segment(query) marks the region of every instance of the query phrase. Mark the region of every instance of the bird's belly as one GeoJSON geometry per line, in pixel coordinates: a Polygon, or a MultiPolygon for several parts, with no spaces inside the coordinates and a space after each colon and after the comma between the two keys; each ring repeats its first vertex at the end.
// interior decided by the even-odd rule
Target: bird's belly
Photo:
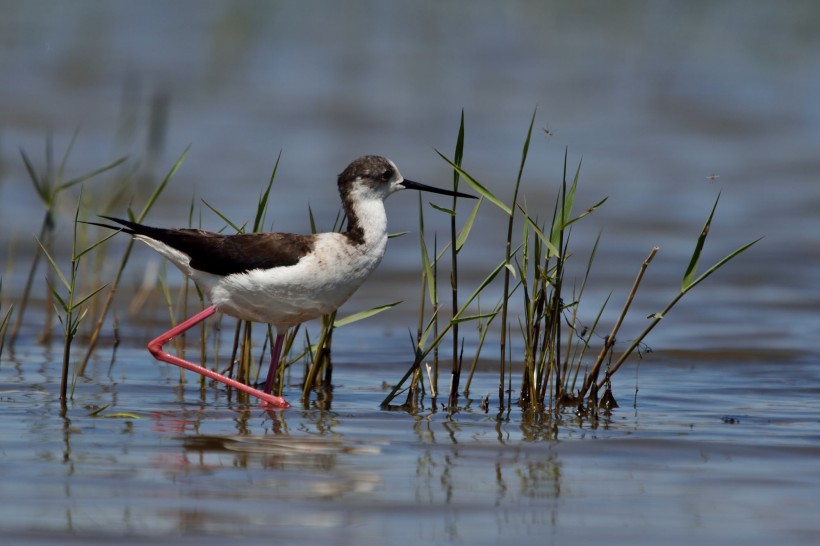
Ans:
{"type": "MultiPolygon", "coordinates": [[[[378,264],[381,255],[375,259],[362,256],[336,256],[319,255],[303,259],[296,265],[267,270],[257,270],[221,277],[206,290],[217,309],[231,316],[244,320],[269,323],[282,327],[289,327],[321,316],[333,311],[343,304],[361,285],[378,264]]],[[[200,282],[201,286],[210,283],[200,282]]]]}
{"type": "Polygon", "coordinates": [[[347,300],[356,288],[328,287],[321,290],[309,291],[297,285],[285,286],[277,284],[247,286],[240,280],[234,279],[230,291],[222,290],[218,286],[212,293],[212,301],[220,311],[240,319],[289,326],[319,317],[336,309],[347,300]]]}

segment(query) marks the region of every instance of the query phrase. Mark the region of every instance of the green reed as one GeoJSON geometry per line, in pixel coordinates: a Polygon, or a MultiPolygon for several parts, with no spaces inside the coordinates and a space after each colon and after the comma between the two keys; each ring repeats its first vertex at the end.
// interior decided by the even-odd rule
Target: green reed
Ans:
{"type": "MultiPolygon", "coordinates": [[[[450,218],[450,228],[451,272],[450,279],[452,302],[452,309],[458,309],[458,254],[462,247],[457,244],[456,221],[456,206],[459,198],[453,196],[451,211],[447,211],[450,218]]],[[[454,323],[452,331],[452,378],[449,396],[449,406],[454,407],[457,401],[462,362],[458,349],[459,341],[459,323],[454,323]]],[[[460,167],[463,159],[464,139],[464,113],[462,109],[456,145],[454,153],[454,163],[460,167]]],[[[458,191],[459,179],[459,171],[453,170],[453,191],[458,191]]]]}
{"type": "MultiPolygon", "coordinates": [[[[7,329],[14,307],[12,303],[4,314],[0,315],[3,318],[0,318],[0,356],[2,356],[5,345],[7,329]]],[[[0,314],[2,311],[2,279],[0,276],[0,314]]]]}
{"type": "Polygon", "coordinates": [[[63,292],[47,279],[50,291],[55,301],[55,308],[63,328],[64,337],[60,393],[60,402],[65,403],[67,399],[67,385],[72,344],[80,324],[87,314],[88,310],[85,304],[106,287],[102,285],[84,296],[78,296],[77,291],[78,272],[81,259],[86,255],[117,234],[112,233],[87,247],[81,250],[77,247],[79,221],[78,220],[82,199],[79,199],[75,212],[72,235],[72,246],[69,271],[67,276],[62,270],[43,242],[38,239],[38,243],[43,254],[50,263],[62,286],[63,292]]]}
{"type": "MultiPolygon", "coordinates": [[[[24,150],[20,150],[21,157],[32,185],[45,210],[39,233],[36,238],[42,248],[53,254],[53,244],[57,219],[57,206],[62,195],[68,189],[81,184],[117,167],[127,160],[126,156],[119,158],[83,175],[65,180],[65,170],[78,134],[75,130],[59,163],[54,164],[53,143],[50,135],[46,138],[45,155],[45,170],[40,173],[24,150]]],[[[9,342],[12,346],[17,338],[24,319],[34,280],[41,256],[40,252],[35,252],[29,270],[17,310],[16,317],[9,334],[9,342]]],[[[50,339],[51,313],[52,305],[47,305],[46,323],[43,330],[43,338],[46,342],[50,339]]]]}
{"type": "Polygon", "coordinates": [[[518,273],[522,286],[522,317],[519,325],[523,340],[524,352],[519,405],[538,407],[550,407],[564,399],[573,388],[590,337],[595,331],[596,320],[587,332],[579,334],[577,310],[587,282],[599,239],[595,243],[579,288],[567,296],[566,262],[571,254],[569,243],[573,224],[599,208],[607,199],[601,200],[577,216],[573,215],[574,201],[580,174],[580,162],[570,185],[567,181],[567,153],[565,152],[562,180],[554,208],[550,228],[546,233],[544,227],[531,217],[522,205],[518,205],[524,217],[522,258],[516,261],[518,273]]]}

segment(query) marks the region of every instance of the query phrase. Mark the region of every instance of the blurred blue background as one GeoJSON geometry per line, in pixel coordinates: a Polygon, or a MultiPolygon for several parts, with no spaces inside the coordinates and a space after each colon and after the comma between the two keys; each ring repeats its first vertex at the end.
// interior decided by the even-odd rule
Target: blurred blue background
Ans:
{"type": "MultiPolygon", "coordinates": [[[[268,218],[279,231],[308,231],[308,204],[327,230],[339,209],[334,177],[356,156],[373,153],[391,157],[408,178],[445,187],[453,176],[433,148],[452,154],[462,108],[466,117],[465,168],[504,200],[510,198],[530,115],[539,108],[523,192],[532,213],[546,219],[551,213],[566,147],[572,171],[583,157],[578,207],[586,207],[608,195],[607,205],[579,225],[574,237],[581,267],[597,233],[604,233],[594,276],[599,295],[614,290],[619,306],[641,261],[656,243],[662,249],[646,280],[648,295],[638,309],[655,312],[675,292],[696,237],[719,190],[723,194],[704,260],[712,261],[757,236],[765,240],[690,296],[679,323],[695,327],[665,330],[669,344],[688,344],[694,336],[703,346],[777,346],[811,350],[817,333],[820,141],[820,4],[811,1],[759,2],[734,1],[492,2],[32,1],[0,1],[0,242],[19,256],[32,251],[42,212],[17,150],[23,147],[41,168],[46,134],[52,134],[58,159],[76,128],[81,129],[66,172],[79,175],[123,154],[142,167],[140,184],[157,183],[187,145],[192,149],[149,222],[186,226],[191,200],[204,199],[238,222],[252,219],[257,197],[281,151],[283,155],[268,218]]],[[[479,278],[503,257],[504,216],[487,205],[464,259],[463,276],[479,278]]],[[[393,240],[374,284],[353,307],[383,303],[398,290],[386,280],[401,273],[416,279],[418,244],[414,235],[393,240]]],[[[417,197],[401,193],[388,201],[391,230],[416,232],[417,197]]],[[[224,224],[203,206],[202,227],[218,229],[224,224]]],[[[76,203],[76,191],[61,204],[65,228],[76,203]]],[[[446,225],[429,207],[431,229],[446,225]]],[[[418,292],[413,283],[404,295],[412,300],[418,292]]]]}

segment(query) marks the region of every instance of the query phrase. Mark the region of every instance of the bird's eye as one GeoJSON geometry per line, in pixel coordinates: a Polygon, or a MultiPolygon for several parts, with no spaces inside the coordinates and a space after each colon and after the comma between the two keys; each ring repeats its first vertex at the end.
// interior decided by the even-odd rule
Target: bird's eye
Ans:
{"type": "Polygon", "coordinates": [[[393,174],[393,170],[387,169],[382,173],[381,177],[384,181],[388,181],[392,178],[393,174]]]}

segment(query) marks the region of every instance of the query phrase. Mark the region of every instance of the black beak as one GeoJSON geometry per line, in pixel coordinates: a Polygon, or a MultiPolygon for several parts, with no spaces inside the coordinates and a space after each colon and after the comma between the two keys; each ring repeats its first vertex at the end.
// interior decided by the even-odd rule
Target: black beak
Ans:
{"type": "Polygon", "coordinates": [[[476,199],[477,197],[471,195],[438,188],[426,185],[406,179],[404,179],[400,184],[406,189],[412,189],[445,195],[476,199]]]}

